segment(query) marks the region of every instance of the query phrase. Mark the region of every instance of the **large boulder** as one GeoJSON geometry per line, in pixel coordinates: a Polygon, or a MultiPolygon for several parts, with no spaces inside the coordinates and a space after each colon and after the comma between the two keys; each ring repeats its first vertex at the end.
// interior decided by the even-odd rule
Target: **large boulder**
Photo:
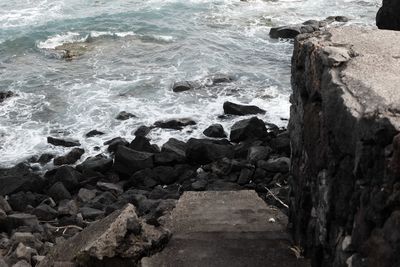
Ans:
{"type": "Polygon", "coordinates": [[[166,129],[181,130],[185,127],[188,126],[192,125],[196,125],[196,122],[193,120],[189,118],[182,118],[178,119],[173,119],[156,121],[154,124],[155,127],[166,129]]]}
{"type": "Polygon", "coordinates": [[[239,142],[247,140],[253,140],[265,138],[268,132],[264,122],[256,117],[251,117],[253,118],[242,120],[237,122],[232,126],[230,136],[230,140],[233,142],[239,142]]]}
{"type": "Polygon", "coordinates": [[[167,241],[170,235],[168,231],[161,228],[157,228],[147,224],[137,216],[133,205],[129,204],[123,208],[114,212],[105,218],[92,224],[76,235],[54,247],[46,257],[39,263],[38,267],[57,266],[136,266],[137,262],[143,257],[157,252],[167,241]]]}
{"type": "Polygon", "coordinates": [[[81,145],[78,140],[73,139],[69,138],[61,138],[51,137],[47,137],[47,142],[50,144],[57,146],[72,147],[76,146],[80,146],[81,145]]]}
{"type": "Polygon", "coordinates": [[[256,106],[252,105],[244,105],[233,103],[228,101],[223,104],[224,113],[227,114],[243,116],[243,115],[258,114],[264,114],[266,111],[256,106]]]}
{"type": "Polygon", "coordinates": [[[130,148],[137,151],[152,153],[156,153],[160,151],[159,147],[158,146],[154,144],[150,144],[150,140],[143,136],[139,136],[141,135],[137,136],[136,136],[134,140],[130,143],[129,148],[130,148]]]}
{"type": "Polygon", "coordinates": [[[114,169],[118,172],[122,174],[129,175],[129,176],[139,170],[148,168],[152,168],[154,164],[154,154],[150,153],[137,151],[124,146],[119,146],[115,156],[114,169]]]}
{"type": "Polygon", "coordinates": [[[379,10],[376,17],[376,25],[377,25],[379,29],[398,30],[400,30],[400,2],[397,0],[383,0],[383,4],[381,8],[379,10]]]}
{"type": "Polygon", "coordinates": [[[206,128],[203,132],[204,135],[208,137],[217,138],[223,138],[227,137],[223,127],[221,124],[212,124],[214,125],[210,125],[207,129],[206,128]]]}
{"type": "Polygon", "coordinates": [[[44,180],[39,176],[33,173],[29,168],[29,167],[23,164],[21,164],[9,169],[0,169],[0,195],[6,195],[11,194],[15,192],[22,191],[30,191],[35,192],[42,191],[44,183],[44,180]]]}
{"type": "Polygon", "coordinates": [[[111,169],[111,168],[113,164],[113,159],[102,154],[100,154],[93,157],[91,157],[87,158],[84,162],[77,166],[76,167],[77,170],[81,172],[90,171],[104,173],[111,169]]]}
{"type": "Polygon", "coordinates": [[[211,162],[225,157],[228,158],[232,158],[234,155],[234,150],[232,145],[225,140],[218,141],[214,140],[204,139],[197,139],[191,138],[187,143],[187,147],[186,154],[187,158],[190,163],[201,164],[206,164],[211,162]]]}
{"type": "Polygon", "coordinates": [[[71,150],[71,151],[64,155],[59,157],[54,158],[54,162],[53,160],[54,165],[58,165],[72,164],[74,163],[81,158],[81,156],[85,153],[84,149],[79,148],[75,148],[71,150]]]}

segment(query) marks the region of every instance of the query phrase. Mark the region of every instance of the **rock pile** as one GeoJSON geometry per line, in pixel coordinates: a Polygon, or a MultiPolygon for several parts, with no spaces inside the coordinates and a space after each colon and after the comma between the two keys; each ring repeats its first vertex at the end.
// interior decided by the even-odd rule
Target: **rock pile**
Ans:
{"type": "MultiPolygon", "coordinates": [[[[228,138],[221,124],[210,125],[204,132],[210,139],[190,139],[186,143],[172,138],[161,147],[152,144],[146,135],[153,127],[168,128],[179,130],[195,123],[189,119],[174,120],[157,122],[151,127],[138,127],[135,139],[130,142],[119,137],[105,143],[110,155],[101,154],[88,158],[78,165],[70,166],[85,154],[77,140],[48,137],[48,142],[56,146],[71,147],[71,151],[63,156],[54,158],[46,154],[36,158],[37,162],[53,160],[55,168],[46,172],[43,176],[35,174],[27,164],[21,164],[9,169],[0,170],[1,195],[0,202],[0,247],[4,262],[9,265],[18,264],[22,266],[52,266],[59,262],[72,262],[87,266],[110,263],[126,266],[159,249],[168,239],[168,233],[163,227],[164,219],[174,207],[176,201],[184,191],[255,189],[266,201],[286,209],[283,203],[287,203],[290,147],[289,136],[286,130],[265,122],[254,116],[237,122],[233,126],[228,138]],[[109,243],[104,241],[104,235],[115,241],[109,243]]],[[[230,106],[238,115],[266,112],[255,106],[246,106],[227,102],[224,107],[230,106]]],[[[93,130],[89,136],[102,133],[93,130]]]]}

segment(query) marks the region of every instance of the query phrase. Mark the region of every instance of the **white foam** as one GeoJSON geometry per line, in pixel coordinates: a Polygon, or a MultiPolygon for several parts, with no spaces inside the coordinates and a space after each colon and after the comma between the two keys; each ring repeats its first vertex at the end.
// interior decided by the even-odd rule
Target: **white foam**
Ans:
{"type": "Polygon", "coordinates": [[[85,41],[87,37],[82,37],[81,34],[74,32],[66,32],[68,33],[58,34],[53,36],[44,41],[37,43],[37,47],[41,49],[55,49],[55,48],[64,44],[71,43],[79,42],[83,42],[85,41]]]}

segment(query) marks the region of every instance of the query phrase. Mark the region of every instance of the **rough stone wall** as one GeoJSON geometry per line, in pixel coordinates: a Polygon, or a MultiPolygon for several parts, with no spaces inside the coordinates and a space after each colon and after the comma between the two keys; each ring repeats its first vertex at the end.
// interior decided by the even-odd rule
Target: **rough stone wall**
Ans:
{"type": "Polygon", "coordinates": [[[396,0],[383,0],[382,6],[379,10],[377,14],[376,21],[378,28],[383,29],[396,30],[400,30],[400,1],[396,0]]]}
{"type": "Polygon", "coordinates": [[[342,29],[332,29],[328,32],[301,35],[296,39],[292,61],[292,84],[293,90],[290,122],[289,127],[292,151],[290,206],[290,226],[295,241],[304,251],[306,256],[311,257],[313,266],[380,266],[389,267],[400,266],[400,167],[399,103],[400,90],[396,89],[400,81],[399,74],[400,66],[396,60],[398,50],[389,47],[400,40],[400,33],[352,28],[347,27],[342,29]]]}

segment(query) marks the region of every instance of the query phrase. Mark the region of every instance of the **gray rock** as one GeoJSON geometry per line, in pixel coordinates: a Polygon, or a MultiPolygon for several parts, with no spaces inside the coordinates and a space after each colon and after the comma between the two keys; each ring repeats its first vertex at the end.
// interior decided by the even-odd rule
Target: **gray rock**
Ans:
{"type": "Polygon", "coordinates": [[[96,184],[99,189],[106,191],[110,191],[118,195],[123,193],[123,187],[117,184],[101,182],[99,182],[96,184]]]}
{"type": "Polygon", "coordinates": [[[108,171],[112,168],[113,163],[113,159],[103,155],[104,154],[99,154],[101,155],[96,155],[95,157],[91,157],[87,158],[84,162],[75,167],[77,168],[76,169],[81,172],[89,171],[96,172],[104,173],[108,171]]]}
{"type": "Polygon", "coordinates": [[[21,260],[19,261],[13,265],[11,266],[14,267],[31,267],[31,263],[30,265],[26,260],[21,260]]]}
{"type": "Polygon", "coordinates": [[[78,212],[79,208],[77,203],[76,200],[64,200],[60,202],[58,208],[58,214],[63,215],[76,215],[78,212]]]}
{"type": "Polygon", "coordinates": [[[264,160],[268,158],[268,157],[272,151],[273,150],[269,147],[265,146],[253,146],[249,148],[247,158],[248,161],[253,164],[260,160],[264,160]]]}
{"type": "Polygon", "coordinates": [[[83,207],[79,209],[79,211],[82,215],[85,220],[95,220],[103,216],[104,216],[105,212],[101,210],[96,209],[88,207],[83,207]]]}
{"type": "Polygon", "coordinates": [[[2,196],[0,196],[0,207],[4,212],[9,213],[11,210],[12,212],[12,210],[7,200],[2,196]]]}
{"type": "Polygon", "coordinates": [[[133,266],[144,255],[150,255],[158,251],[161,247],[169,239],[169,233],[161,228],[156,228],[145,223],[137,217],[134,206],[129,204],[122,209],[114,212],[105,218],[92,224],[79,233],[62,243],[54,247],[44,260],[39,263],[38,267],[54,266],[55,262],[69,262],[75,265],[87,266],[92,264],[101,262],[105,266],[109,266],[113,260],[119,259],[119,263],[125,265],[131,264],[133,266]],[[131,231],[133,220],[139,222],[141,231],[131,231]]]}
{"type": "Polygon", "coordinates": [[[96,190],[90,190],[85,188],[81,188],[78,193],[78,199],[83,202],[85,203],[88,202],[96,197],[96,190]]]}
{"type": "Polygon", "coordinates": [[[278,173],[285,173],[289,172],[290,164],[290,159],[286,157],[280,157],[282,158],[270,159],[266,161],[261,160],[257,162],[257,166],[269,172],[278,173]]]}
{"type": "Polygon", "coordinates": [[[186,157],[186,153],[187,145],[185,142],[178,140],[174,138],[170,138],[162,147],[162,152],[170,152],[175,153],[181,157],[185,158],[186,157]]]}
{"type": "Polygon", "coordinates": [[[240,185],[244,185],[249,183],[250,182],[252,178],[254,173],[254,169],[245,168],[241,170],[237,183],[240,185]]]}
{"type": "Polygon", "coordinates": [[[41,220],[46,221],[50,221],[56,218],[58,215],[57,211],[48,205],[44,204],[42,204],[40,205],[34,209],[32,213],[37,216],[38,219],[41,220]]]}
{"type": "Polygon", "coordinates": [[[47,194],[51,197],[57,202],[66,199],[71,199],[72,197],[69,191],[67,190],[62,182],[57,182],[48,190],[47,194]]]}

